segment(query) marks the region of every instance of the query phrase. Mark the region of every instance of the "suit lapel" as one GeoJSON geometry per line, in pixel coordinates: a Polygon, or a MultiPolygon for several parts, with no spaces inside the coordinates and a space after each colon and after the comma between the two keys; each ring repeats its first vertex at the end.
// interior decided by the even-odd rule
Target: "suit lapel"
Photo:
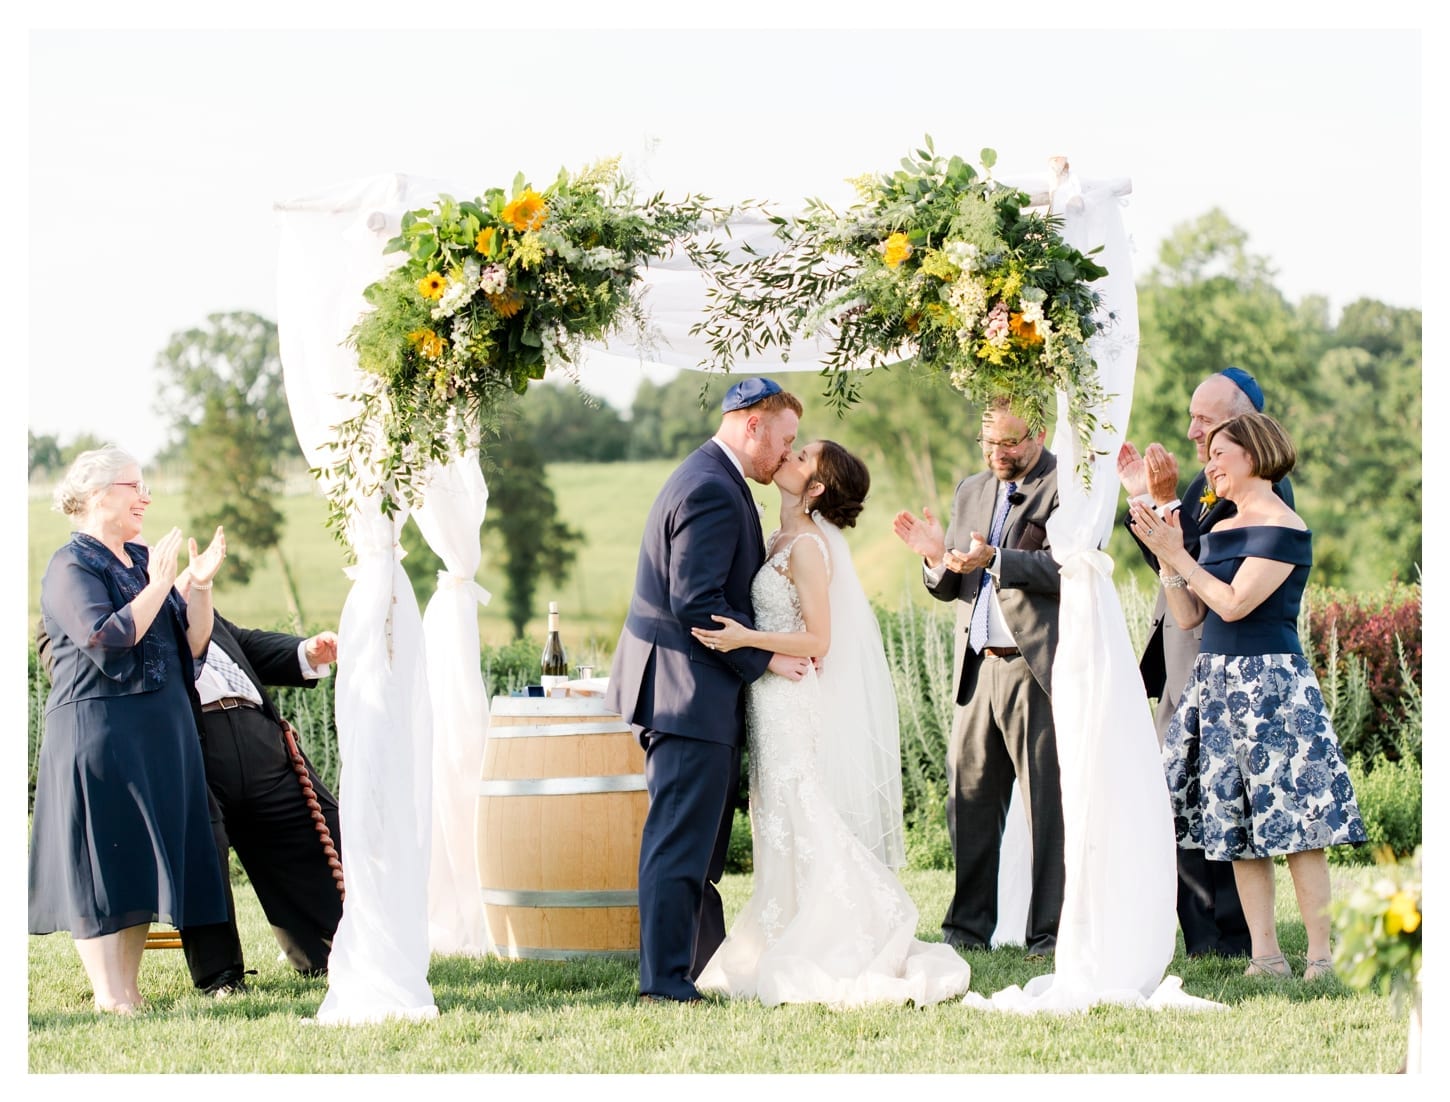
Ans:
{"type": "Polygon", "coordinates": [[[760,512],[743,476],[729,456],[724,455],[720,445],[712,439],[702,446],[701,450],[708,454],[719,466],[723,468],[738,488],[745,500],[752,529],[755,535],[756,544],[763,549],[764,541],[760,512]]]}

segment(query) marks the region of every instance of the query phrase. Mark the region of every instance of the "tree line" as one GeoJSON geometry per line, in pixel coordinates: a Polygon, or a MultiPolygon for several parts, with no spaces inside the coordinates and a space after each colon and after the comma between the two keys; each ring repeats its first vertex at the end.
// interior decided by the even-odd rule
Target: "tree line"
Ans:
{"type": "MultiPolygon", "coordinates": [[[[1156,439],[1178,456],[1185,482],[1197,464],[1186,435],[1188,399],[1199,380],[1231,363],[1253,372],[1267,395],[1266,410],[1286,424],[1301,453],[1294,477],[1298,506],[1315,533],[1316,583],[1353,591],[1376,590],[1390,579],[1418,582],[1422,555],[1421,436],[1422,311],[1363,298],[1347,306],[1334,321],[1322,296],[1290,302],[1276,286],[1270,260],[1249,250],[1247,234],[1217,209],[1179,226],[1163,241],[1154,266],[1139,281],[1140,348],[1128,438],[1141,447],[1156,439]]],[[[222,313],[173,336],[157,358],[160,409],[172,422],[168,444],[154,462],[184,469],[189,520],[200,532],[222,523],[234,537],[228,569],[245,582],[253,555],[275,554],[288,574],[282,548],[283,520],[275,505],[285,468],[303,463],[286,407],[275,323],[253,313],[222,313]]],[[[501,413],[499,434],[487,441],[481,459],[490,488],[489,525],[498,527],[504,545],[507,607],[517,634],[532,616],[535,581],[542,574],[562,582],[583,538],[560,518],[543,472],[547,461],[607,462],[680,458],[715,431],[726,376],[684,371],[667,384],[642,381],[627,415],[569,385],[538,384],[501,413]]],[[[939,378],[908,364],[863,378],[860,401],[843,420],[832,413],[810,374],[790,376],[790,388],[802,398],[811,436],[830,435],[929,500],[981,465],[972,445],[981,412],[939,378]]],[[[30,475],[62,470],[79,451],[102,442],[87,433],[67,442],[30,433],[30,475]]],[[[439,566],[411,524],[405,530],[406,568],[425,595],[439,566]]],[[[290,597],[295,620],[303,619],[295,591],[290,597]]]]}

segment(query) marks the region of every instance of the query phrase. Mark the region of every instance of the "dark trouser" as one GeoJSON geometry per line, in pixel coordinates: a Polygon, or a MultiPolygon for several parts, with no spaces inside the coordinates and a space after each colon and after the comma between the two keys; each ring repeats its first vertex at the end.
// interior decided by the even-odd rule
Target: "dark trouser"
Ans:
{"type": "Polygon", "coordinates": [[[640,735],[646,750],[645,774],[650,803],[643,830],[639,868],[640,939],[640,993],[677,999],[696,998],[693,981],[726,937],[723,905],[715,885],[723,875],[739,778],[740,750],[727,745],[647,730],[640,735]]]}
{"type": "MultiPolygon", "coordinates": [[[[234,848],[252,884],[278,942],[292,967],[304,973],[325,972],[333,936],[342,914],[342,901],[279,727],[258,709],[240,708],[203,714],[203,755],[210,794],[213,832],[224,874],[228,864],[228,848],[234,848]]],[[[227,889],[229,923],[183,928],[183,951],[194,983],[204,988],[225,970],[242,970],[243,959],[229,882],[227,889]]],[[[321,811],[339,851],[341,844],[337,802],[306,763],[321,811]]]]}
{"type": "MultiPolygon", "coordinates": [[[[1202,850],[1179,849],[1177,853],[1177,897],[1176,908],[1187,954],[1196,956],[1211,953],[1227,956],[1247,956],[1251,950],[1251,939],[1238,895],[1231,862],[1208,861],[1202,850]]],[[[1155,715],[1155,723],[1161,747],[1176,705],[1165,696],[1159,701],[1155,715]]]]}
{"type": "Polygon", "coordinates": [[[1032,845],[1032,888],[1025,939],[1029,953],[1054,950],[1065,885],[1063,822],[1059,771],[1050,701],[1022,657],[968,656],[964,673],[967,704],[957,707],[948,752],[948,824],[955,860],[956,888],[941,929],[951,944],[972,948],[987,948],[997,922],[997,894],[1000,848],[1014,782],[1021,788],[1032,845]]]}

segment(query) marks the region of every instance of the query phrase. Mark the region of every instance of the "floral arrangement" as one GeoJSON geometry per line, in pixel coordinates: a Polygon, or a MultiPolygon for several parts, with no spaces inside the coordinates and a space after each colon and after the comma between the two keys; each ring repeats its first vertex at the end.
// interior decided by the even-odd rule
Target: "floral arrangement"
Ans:
{"type": "Polygon", "coordinates": [[[823,333],[832,339],[825,363],[829,395],[839,410],[858,400],[851,368],[874,368],[909,358],[946,374],[952,385],[979,403],[1004,396],[1035,433],[1045,427],[1060,387],[1068,395],[1068,416],[1080,443],[1079,474],[1085,484],[1090,480],[1093,436],[1106,398],[1086,342],[1105,323],[1100,296],[1088,285],[1108,272],[1060,238],[1058,218],[1027,210],[1031,196],[991,180],[995,151],[981,150],[982,174],[956,156],[942,160],[928,135],[925,149],[903,160],[901,170],[852,180],[860,200],[842,215],[813,199],[799,219],[775,218],[784,248],[723,272],[710,291],[710,317],[693,331],[705,333],[718,360],[727,370],[737,354],[748,356],[773,343],[787,351],[793,338],[823,333]]]}
{"type": "Polygon", "coordinates": [[[638,203],[615,158],[602,161],[576,175],[563,172],[540,192],[518,175],[508,193],[496,187],[469,201],[441,195],[433,206],[407,212],[384,252],[404,254],[402,263],[363,292],[372,309],[363,314],[348,338],[371,385],[355,396],[357,414],[339,426],[332,448],[339,458],[322,472],[333,487],[330,523],[338,529],[358,496],[381,493],[384,513],[396,512],[400,499],[414,504],[421,498],[423,471],[430,462],[445,462],[477,444],[479,430],[495,426],[497,405],[555,366],[571,371],[583,342],[629,329],[643,347],[648,345],[647,319],[637,284],[642,266],[682,245],[703,268],[724,260],[719,244],[691,238],[694,231],[729,216],[696,197],[668,204],[658,195],[638,203]]]}
{"type": "Polygon", "coordinates": [[[1349,899],[1331,903],[1337,942],[1332,955],[1337,973],[1349,987],[1359,990],[1373,989],[1398,999],[1413,998],[1419,995],[1422,951],[1421,855],[1418,847],[1410,863],[1395,864],[1392,852],[1381,856],[1384,874],[1372,886],[1355,891],[1349,899]]]}

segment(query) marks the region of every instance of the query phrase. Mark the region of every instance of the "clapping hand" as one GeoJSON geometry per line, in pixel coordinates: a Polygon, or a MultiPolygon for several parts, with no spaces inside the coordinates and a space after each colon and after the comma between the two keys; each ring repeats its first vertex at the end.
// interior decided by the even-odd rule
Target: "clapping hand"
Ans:
{"type": "Polygon", "coordinates": [[[191,581],[202,586],[209,586],[221,566],[226,554],[226,543],[223,527],[218,525],[211,542],[204,553],[198,554],[198,545],[194,537],[188,540],[189,563],[187,569],[191,581]]]}
{"type": "Polygon", "coordinates": [[[149,548],[148,577],[151,583],[162,583],[168,591],[175,583],[182,537],[180,528],[174,528],[149,548]]]}
{"type": "Polygon", "coordinates": [[[924,506],[922,520],[905,510],[898,513],[893,521],[893,531],[909,548],[933,565],[940,561],[946,552],[944,533],[939,522],[928,508],[924,506]]]}
{"type": "Polygon", "coordinates": [[[990,563],[995,552],[995,548],[986,542],[986,538],[980,532],[972,532],[969,548],[965,551],[958,549],[949,549],[944,553],[943,562],[947,569],[953,572],[965,574],[986,566],[990,563]]]}
{"type": "Polygon", "coordinates": [[[1183,536],[1176,511],[1170,512],[1166,518],[1160,518],[1154,510],[1137,500],[1129,501],[1130,520],[1134,532],[1147,548],[1161,561],[1165,553],[1183,549],[1183,536]]]}
{"type": "Polygon", "coordinates": [[[1179,473],[1176,457],[1157,442],[1150,444],[1144,456],[1147,475],[1148,491],[1156,503],[1165,504],[1176,498],[1179,473]]]}

